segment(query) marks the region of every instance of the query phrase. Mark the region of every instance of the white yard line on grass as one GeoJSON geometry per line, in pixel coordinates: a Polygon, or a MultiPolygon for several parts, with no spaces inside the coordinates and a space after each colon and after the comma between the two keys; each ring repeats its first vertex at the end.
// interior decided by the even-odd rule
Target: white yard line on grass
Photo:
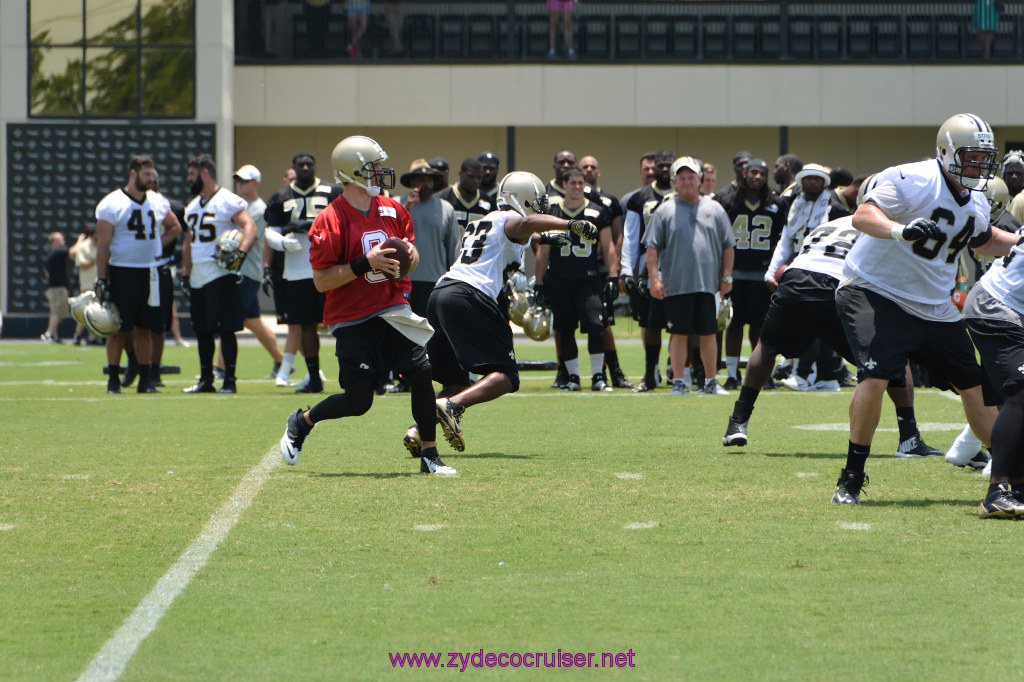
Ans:
{"type": "Polygon", "coordinates": [[[253,468],[249,470],[227,501],[209,520],[203,530],[107,642],[78,679],[79,682],[114,681],[122,674],[142,641],[154,630],[160,619],[207,561],[253,501],[274,468],[281,461],[279,446],[275,444],[253,468]]]}

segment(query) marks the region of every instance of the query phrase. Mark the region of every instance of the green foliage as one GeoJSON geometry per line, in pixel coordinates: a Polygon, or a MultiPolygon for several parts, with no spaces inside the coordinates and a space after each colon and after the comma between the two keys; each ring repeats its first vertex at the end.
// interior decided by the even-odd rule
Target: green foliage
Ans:
{"type": "MultiPolygon", "coordinates": [[[[941,460],[896,460],[895,419],[887,403],[868,469],[871,480],[857,508],[829,504],[846,451],[846,432],[794,427],[845,422],[850,393],[763,392],[751,423],[749,447],[723,449],[721,439],[733,400],[726,396],[647,394],[560,394],[548,388],[552,372],[526,372],[521,392],[468,410],[463,422],[469,447],[460,457],[441,445],[442,457],[460,471],[454,480],[423,476],[400,442],[410,419],[408,394],[381,396],[365,417],[323,423],[311,432],[297,466],[277,465],[250,508],[137,651],[122,679],[410,679],[414,671],[391,669],[388,652],[623,652],[633,649],[636,668],[617,669],[618,676],[648,679],[971,679],[992,668],[1019,669],[1022,657],[1015,630],[1004,626],[1020,548],[1020,525],[975,517],[986,482],[941,460]]],[[[308,401],[261,378],[271,365],[262,348],[241,346],[239,395],[181,395],[197,370],[196,351],[168,345],[164,362],[182,366],[159,395],[105,395],[103,348],[5,344],[0,345],[0,552],[0,648],[6,680],[74,679],[267,452],[276,448],[287,414],[308,401]]],[[[933,391],[920,391],[915,404],[928,443],[945,449],[964,418],[959,403],[933,391]]],[[[623,364],[635,379],[643,359],[640,344],[621,343],[623,364]]],[[[551,359],[553,346],[525,342],[516,349],[521,359],[551,359]]],[[[590,680],[599,671],[561,668],[559,677],[590,680]]],[[[488,680],[509,675],[509,669],[481,668],[472,673],[488,680]]],[[[321,350],[324,374],[335,375],[331,347],[321,350]]],[[[430,671],[430,679],[457,679],[454,669],[430,671]]],[[[525,680],[549,671],[518,670],[525,680]]]]}

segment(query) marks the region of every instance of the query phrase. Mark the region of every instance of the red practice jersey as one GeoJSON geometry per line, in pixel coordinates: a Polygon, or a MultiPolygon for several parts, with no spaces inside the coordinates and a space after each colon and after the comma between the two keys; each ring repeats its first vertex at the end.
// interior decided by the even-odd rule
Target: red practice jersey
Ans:
{"type": "MultiPolygon", "coordinates": [[[[352,207],[343,196],[336,197],[315,219],[309,231],[311,265],[314,270],[320,270],[347,263],[367,253],[376,245],[392,237],[405,238],[414,243],[412,222],[409,212],[395,200],[379,195],[372,198],[368,217],[352,207]]],[[[408,302],[404,293],[412,290],[408,276],[396,282],[380,271],[372,270],[346,285],[327,291],[324,312],[324,323],[329,325],[368,317],[381,310],[408,302]]]]}

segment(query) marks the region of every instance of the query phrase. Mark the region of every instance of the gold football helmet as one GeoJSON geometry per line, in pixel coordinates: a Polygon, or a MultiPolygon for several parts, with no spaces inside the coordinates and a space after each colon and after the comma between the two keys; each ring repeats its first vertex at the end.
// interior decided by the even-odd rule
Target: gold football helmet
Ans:
{"type": "Polygon", "coordinates": [[[976,191],[983,191],[989,179],[994,177],[999,165],[996,158],[998,151],[994,143],[994,135],[990,125],[979,117],[972,114],[957,114],[945,121],[938,131],[936,142],[937,157],[943,168],[949,172],[963,187],[976,191]],[[971,152],[983,152],[986,156],[981,160],[966,161],[964,155],[971,152]],[[978,176],[965,175],[966,169],[978,169],[978,176]]]}
{"type": "Polygon", "coordinates": [[[990,178],[984,192],[986,198],[990,207],[990,223],[994,223],[1006,209],[1010,201],[1009,189],[1003,179],[997,176],[990,178]]]}
{"type": "Polygon", "coordinates": [[[350,136],[340,141],[335,147],[332,153],[332,167],[336,182],[344,184],[353,184],[364,189],[372,196],[379,194],[382,189],[393,189],[395,185],[395,170],[378,166],[388,159],[388,155],[376,141],[364,136],[350,136]]]}

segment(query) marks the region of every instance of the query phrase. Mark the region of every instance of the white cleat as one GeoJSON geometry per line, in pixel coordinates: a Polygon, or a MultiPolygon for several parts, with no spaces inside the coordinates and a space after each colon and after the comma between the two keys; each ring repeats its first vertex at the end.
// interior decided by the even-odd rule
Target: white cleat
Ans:
{"type": "Polygon", "coordinates": [[[796,391],[807,391],[814,390],[814,387],[805,378],[801,377],[794,372],[792,375],[780,381],[779,384],[788,389],[796,391]]]}
{"type": "Polygon", "coordinates": [[[973,433],[967,425],[956,438],[945,455],[946,462],[962,468],[968,466],[978,469],[984,469],[989,463],[990,457],[983,444],[973,433]]]}

